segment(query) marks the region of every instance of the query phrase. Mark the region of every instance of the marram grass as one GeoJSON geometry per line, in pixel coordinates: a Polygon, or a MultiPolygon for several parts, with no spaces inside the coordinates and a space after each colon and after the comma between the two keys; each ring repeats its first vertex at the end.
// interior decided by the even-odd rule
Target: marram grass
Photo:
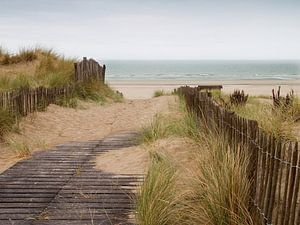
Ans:
{"type": "Polygon", "coordinates": [[[176,171],[167,157],[163,155],[156,153],[151,153],[151,164],[145,180],[139,192],[137,199],[137,220],[138,224],[143,225],[165,225],[174,224],[176,220],[177,210],[176,204],[177,204],[176,198],[177,196],[175,184],[176,171]]]}
{"type": "Polygon", "coordinates": [[[146,142],[151,142],[171,135],[191,138],[198,144],[198,148],[197,152],[188,152],[185,154],[192,154],[191,166],[184,169],[189,172],[187,178],[185,173],[180,173],[174,172],[183,167],[178,168],[167,156],[161,157],[158,149],[154,149],[159,153],[152,155],[151,162],[147,176],[141,188],[137,201],[137,220],[139,224],[148,225],[158,225],[162,224],[181,225],[197,225],[201,224],[216,225],[253,225],[254,223],[248,210],[250,185],[247,178],[247,170],[249,159],[245,152],[234,152],[228,148],[227,141],[223,136],[214,130],[210,130],[203,124],[199,125],[194,116],[186,111],[183,111],[180,118],[172,119],[168,117],[157,116],[151,125],[146,131],[144,129],[142,136],[146,142]]]}
{"type": "Polygon", "coordinates": [[[187,179],[186,186],[189,192],[185,199],[185,206],[182,212],[184,216],[182,224],[196,225],[199,224],[224,225],[238,225],[242,224],[247,225],[252,225],[253,223],[251,216],[248,210],[249,196],[249,191],[250,185],[247,178],[248,156],[243,152],[234,152],[228,149],[226,140],[220,135],[210,131],[203,133],[199,141],[201,147],[195,156],[196,165],[191,172],[192,175],[187,179]]]}
{"type": "Polygon", "coordinates": [[[1,108],[0,109],[0,138],[4,137],[2,136],[4,135],[11,131],[12,131],[13,127],[15,121],[14,118],[8,111],[1,108]]]}

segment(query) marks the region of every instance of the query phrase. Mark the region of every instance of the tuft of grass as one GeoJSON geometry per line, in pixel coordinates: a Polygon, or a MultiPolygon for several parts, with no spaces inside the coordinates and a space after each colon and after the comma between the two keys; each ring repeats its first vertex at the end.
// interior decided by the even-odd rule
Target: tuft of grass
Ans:
{"type": "Polygon", "coordinates": [[[249,211],[248,210],[250,198],[249,196],[250,190],[250,183],[246,177],[249,159],[245,152],[234,152],[228,148],[228,144],[224,136],[212,131],[204,129],[201,133],[201,137],[197,140],[201,146],[195,156],[196,167],[190,169],[192,175],[186,181],[186,187],[189,191],[185,198],[184,202],[185,206],[182,211],[183,219],[182,224],[196,225],[199,224],[225,225],[229,224],[234,225],[239,225],[241,224],[250,225],[254,224],[249,211]]]}
{"type": "Polygon", "coordinates": [[[90,80],[76,86],[76,93],[77,97],[83,100],[90,100],[102,103],[104,103],[108,101],[121,102],[123,101],[123,96],[109,87],[108,85],[103,83],[102,81],[94,80],[90,80]]]}
{"type": "Polygon", "coordinates": [[[137,213],[137,218],[138,224],[145,225],[162,225],[175,224],[177,211],[176,206],[177,203],[176,198],[176,194],[177,196],[175,185],[176,175],[176,171],[166,156],[156,153],[151,153],[151,164],[143,185],[141,187],[137,197],[137,203],[136,207],[137,213]]]}
{"type": "Polygon", "coordinates": [[[139,137],[139,143],[151,143],[159,139],[162,139],[170,136],[187,137],[197,140],[199,133],[199,124],[194,113],[188,112],[182,99],[181,98],[179,106],[179,115],[174,116],[158,114],[155,115],[153,120],[149,126],[143,127],[141,133],[139,137]]]}
{"type": "Polygon", "coordinates": [[[65,98],[67,97],[60,97],[56,99],[56,104],[63,107],[70,108],[77,108],[78,106],[78,99],[75,97],[65,98]]]}
{"type": "Polygon", "coordinates": [[[31,62],[37,59],[37,54],[35,50],[36,49],[32,49],[28,48],[29,49],[21,48],[18,53],[14,54],[10,54],[2,49],[0,51],[0,64],[5,65],[15,64],[22,63],[26,63],[31,62]]]}
{"type": "Polygon", "coordinates": [[[0,138],[1,138],[7,133],[13,130],[13,126],[15,122],[15,120],[11,114],[8,111],[1,108],[0,109],[0,138]]]}
{"type": "Polygon", "coordinates": [[[32,150],[29,145],[26,141],[18,141],[13,139],[9,139],[5,141],[10,147],[12,149],[16,152],[19,158],[29,157],[31,155],[32,151],[32,150]]]}
{"type": "Polygon", "coordinates": [[[153,97],[159,97],[167,94],[166,93],[164,90],[156,90],[154,93],[153,97]]]}
{"type": "Polygon", "coordinates": [[[165,138],[165,137],[169,136],[169,132],[168,128],[170,125],[170,121],[168,121],[160,114],[156,114],[154,117],[153,121],[151,122],[150,126],[145,126],[147,127],[142,128],[141,134],[139,137],[139,141],[142,143],[150,143],[155,141],[159,139],[165,138]]]}

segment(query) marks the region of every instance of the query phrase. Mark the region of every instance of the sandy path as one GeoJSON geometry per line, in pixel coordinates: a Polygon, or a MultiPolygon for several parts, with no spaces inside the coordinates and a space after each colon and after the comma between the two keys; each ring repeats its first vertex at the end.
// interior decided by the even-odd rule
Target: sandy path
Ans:
{"type": "MultiPolygon", "coordinates": [[[[5,139],[11,139],[19,145],[25,143],[33,150],[46,149],[65,142],[75,140],[79,141],[92,140],[98,140],[112,133],[123,131],[139,130],[143,126],[149,123],[155,114],[162,112],[167,113],[171,105],[175,105],[176,99],[174,96],[162,96],[164,97],[140,100],[129,100],[123,103],[116,103],[104,106],[100,106],[94,103],[82,103],[85,109],[76,109],[64,108],[54,105],[49,106],[46,112],[39,112],[24,118],[20,124],[20,134],[11,134],[5,139]]],[[[2,143],[0,146],[0,173],[21,159],[16,156],[14,151],[15,145],[9,147],[2,143]]]]}
{"type": "Polygon", "coordinates": [[[150,152],[158,152],[167,155],[171,159],[173,163],[179,167],[188,167],[193,158],[193,153],[197,151],[198,147],[195,142],[187,138],[173,137],[168,137],[170,138],[161,139],[154,142],[149,145],[145,144],[132,147],[121,149],[117,151],[109,151],[105,153],[98,155],[95,160],[96,164],[95,169],[96,169],[110,173],[123,174],[145,174],[147,173],[150,161],[150,152]]]}

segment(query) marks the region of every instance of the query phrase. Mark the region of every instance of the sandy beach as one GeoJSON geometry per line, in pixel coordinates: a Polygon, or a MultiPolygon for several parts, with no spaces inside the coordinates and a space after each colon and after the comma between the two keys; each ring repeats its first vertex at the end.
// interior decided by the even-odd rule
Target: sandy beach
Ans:
{"type": "Polygon", "coordinates": [[[140,99],[151,98],[156,90],[163,90],[167,92],[170,92],[176,88],[185,85],[193,86],[202,85],[223,85],[223,91],[227,93],[233,92],[233,90],[238,89],[243,90],[247,93],[251,95],[271,95],[272,89],[276,89],[281,85],[282,94],[285,94],[292,90],[300,97],[300,80],[228,80],[224,81],[220,80],[210,81],[191,81],[169,80],[116,80],[110,80],[106,82],[111,85],[115,89],[123,93],[126,99],[140,99]]]}

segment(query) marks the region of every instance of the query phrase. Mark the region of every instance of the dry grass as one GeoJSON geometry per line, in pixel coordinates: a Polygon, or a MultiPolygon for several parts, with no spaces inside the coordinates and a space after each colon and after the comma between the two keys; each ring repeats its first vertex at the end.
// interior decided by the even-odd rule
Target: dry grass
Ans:
{"type": "Polygon", "coordinates": [[[156,114],[150,125],[143,127],[139,140],[142,143],[151,143],[159,139],[165,138],[170,136],[187,137],[194,139],[197,139],[199,130],[199,126],[193,115],[187,111],[185,104],[182,98],[179,98],[179,107],[176,112],[171,115],[156,114]]]}
{"type": "Polygon", "coordinates": [[[12,115],[7,111],[0,108],[0,138],[4,137],[2,136],[11,131],[12,131],[13,127],[15,121],[12,115]]]}
{"type": "Polygon", "coordinates": [[[32,150],[30,146],[27,141],[22,140],[24,141],[18,141],[13,139],[9,139],[5,141],[12,150],[13,148],[19,158],[25,158],[30,156],[32,152],[32,150]]]}
{"type": "Polygon", "coordinates": [[[3,50],[4,49],[0,50],[0,90],[11,90],[20,88],[24,86],[24,80],[26,85],[32,87],[42,86],[49,87],[53,87],[62,86],[71,82],[73,78],[72,77],[74,73],[74,65],[75,59],[70,58],[66,58],[56,53],[52,50],[45,49],[41,48],[27,49],[23,48],[16,54],[10,54],[3,50]]]}
{"type": "MultiPolygon", "coordinates": [[[[261,97],[251,96],[248,101],[246,105],[242,106],[237,106],[228,104],[228,100],[229,96],[223,93],[219,92],[213,92],[213,98],[219,103],[229,110],[233,111],[242,117],[253,120],[256,120],[258,123],[260,128],[268,133],[272,134],[276,137],[291,140],[295,140],[298,138],[294,135],[293,128],[295,124],[300,118],[300,103],[299,99],[295,97],[292,105],[288,108],[273,107],[272,102],[266,101],[261,101],[261,97]]],[[[264,100],[268,97],[264,96],[264,100]]]]}
{"type": "Polygon", "coordinates": [[[195,224],[228,225],[253,224],[251,216],[248,210],[249,196],[249,191],[250,185],[246,175],[249,160],[245,152],[234,152],[228,149],[227,141],[218,133],[208,130],[203,130],[198,141],[201,146],[195,156],[196,167],[189,170],[191,174],[185,182],[183,188],[189,191],[184,200],[185,206],[182,211],[182,224],[187,224],[191,225],[195,224]]]}
{"type": "Polygon", "coordinates": [[[151,164],[144,183],[143,184],[137,199],[137,220],[138,224],[143,225],[167,225],[176,223],[176,216],[178,213],[176,209],[177,199],[176,201],[177,195],[175,186],[176,176],[176,170],[172,165],[167,157],[161,154],[155,153],[151,153],[151,164]]]}
{"type": "MultiPolygon", "coordinates": [[[[185,111],[179,111],[181,117],[173,118],[160,116],[156,117],[150,127],[142,132],[143,141],[151,143],[161,138],[169,136],[175,136],[188,137],[198,146],[196,150],[194,148],[190,151],[186,150],[186,154],[190,154],[190,159],[188,164],[175,163],[172,156],[167,155],[162,157],[158,154],[158,157],[152,159],[145,182],[142,186],[139,195],[137,205],[137,217],[139,224],[151,225],[170,224],[175,225],[179,224],[194,225],[198,224],[225,225],[231,224],[236,225],[244,224],[249,225],[253,224],[251,216],[248,211],[249,195],[249,183],[247,179],[246,172],[248,165],[248,156],[243,152],[234,152],[228,149],[227,141],[220,134],[215,131],[210,130],[205,126],[199,124],[196,120],[194,116],[185,111]]],[[[160,149],[155,149],[156,152],[160,152],[160,149]]]]}

